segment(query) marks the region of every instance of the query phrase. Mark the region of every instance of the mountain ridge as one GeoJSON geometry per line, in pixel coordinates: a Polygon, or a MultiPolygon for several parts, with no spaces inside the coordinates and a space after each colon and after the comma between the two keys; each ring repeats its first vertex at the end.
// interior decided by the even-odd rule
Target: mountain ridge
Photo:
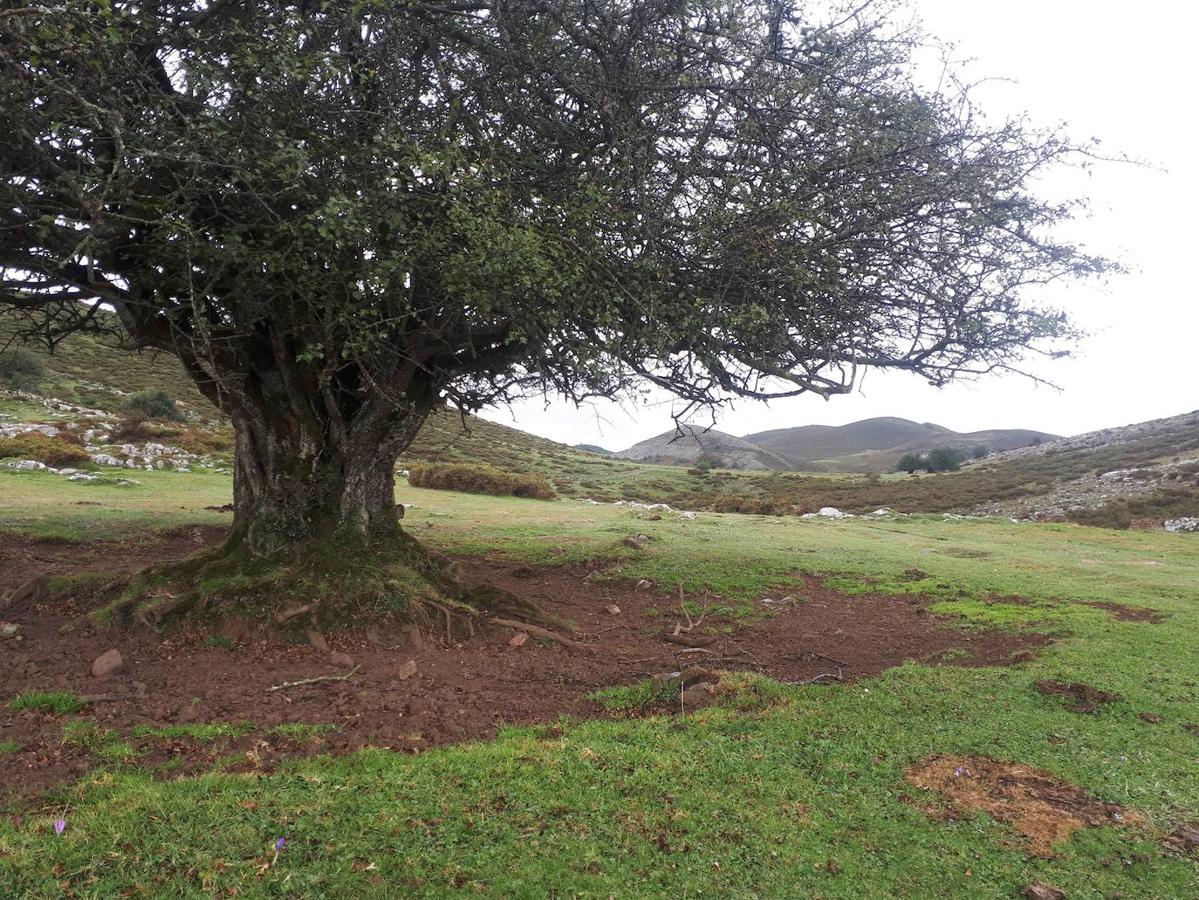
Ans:
{"type": "Polygon", "coordinates": [[[807,425],[756,432],[739,437],[714,429],[702,429],[686,425],[645,440],[613,455],[619,458],[671,464],[693,464],[704,456],[719,467],[824,472],[863,473],[890,471],[904,454],[951,447],[970,453],[980,446],[987,454],[1007,451],[1059,439],[1058,435],[1027,429],[990,429],[961,433],[931,422],[920,423],[899,417],[884,416],[865,419],[839,426],[807,425]]]}

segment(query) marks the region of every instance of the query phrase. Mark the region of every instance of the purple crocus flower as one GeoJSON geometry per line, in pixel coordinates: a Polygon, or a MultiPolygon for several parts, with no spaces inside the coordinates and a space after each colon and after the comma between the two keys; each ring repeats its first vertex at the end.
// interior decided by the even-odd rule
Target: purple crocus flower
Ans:
{"type": "Polygon", "coordinates": [[[280,836],[275,843],[275,848],[276,852],[282,851],[286,847],[286,842],[285,838],[280,836]]]}
{"type": "Polygon", "coordinates": [[[56,819],[53,824],[54,830],[56,834],[61,835],[65,830],[67,826],[67,823],[65,819],[56,819]]]}

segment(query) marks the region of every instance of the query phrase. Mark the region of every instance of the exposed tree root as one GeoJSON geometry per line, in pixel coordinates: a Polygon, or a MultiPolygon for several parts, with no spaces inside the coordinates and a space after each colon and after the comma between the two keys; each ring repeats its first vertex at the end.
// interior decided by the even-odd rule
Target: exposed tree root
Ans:
{"type": "Polygon", "coordinates": [[[590,648],[586,645],[562,636],[541,627],[524,622],[494,617],[489,617],[487,623],[510,628],[528,633],[535,636],[551,640],[573,649],[586,650],[590,648]]]}
{"type": "MultiPolygon", "coordinates": [[[[490,585],[465,585],[461,565],[441,554],[426,552],[406,535],[402,541],[383,545],[314,546],[310,551],[266,559],[248,556],[239,545],[226,545],[174,563],[152,567],[119,584],[119,595],[94,617],[104,624],[134,623],[157,630],[170,620],[194,613],[264,615],[281,628],[334,629],[378,616],[405,619],[432,632],[441,632],[447,642],[473,638],[481,625],[514,628],[577,650],[585,647],[572,625],[531,600],[490,585]]],[[[38,592],[32,585],[22,595],[38,592]]]]}

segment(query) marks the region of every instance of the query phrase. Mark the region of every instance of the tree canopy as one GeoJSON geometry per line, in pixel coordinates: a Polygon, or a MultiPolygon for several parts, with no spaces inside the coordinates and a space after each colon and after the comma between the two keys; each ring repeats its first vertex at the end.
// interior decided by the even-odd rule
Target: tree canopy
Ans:
{"type": "Polygon", "coordinates": [[[1109,264],[1054,235],[1075,207],[1039,199],[1031,185],[1048,166],[1080,157],[1068,139],[1017,120],[987,121],[953,73],[925,88],[914,60],[926,40],[891,4],[826,5],[780,0],[379,0],[353,2],[114,1],[10,6],[0,13],[0,100],[8,122],[0,159],[0,302],[16,309],[27,335],[51,344],[74,329],[118,329],[130,345],[171,350],[239,430],[239,455],[264,473],[268,446],[290,442],[293,457],[365,442],[384,461],[411,439],[425,412],[444,399],[471,409],[537,387],[580,399],[649,381],[691,402],[849,391],[862,367],[904,368],[935,382],[1012,365],[1030,348],[1052,351],[1070,326],[1038,302],[1037,289],[1053,280],[1102,272],[1109,264]]]}

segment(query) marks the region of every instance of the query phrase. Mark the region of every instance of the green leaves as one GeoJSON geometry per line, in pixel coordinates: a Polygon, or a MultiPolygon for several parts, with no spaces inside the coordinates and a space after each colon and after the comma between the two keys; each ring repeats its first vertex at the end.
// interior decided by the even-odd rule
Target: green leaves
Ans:
{"type": "Polygon", "coordinates": [[[201,383],[275,377],[279,347],[313,385],[336,377],[356,399],[441,394],[470,407],[537,386],[575,396],[613,393],[644,377],[698,404],[735,394],[763,397],[802,391],[841,392],[862,365],[907,368],[936,381],[1009,365],[1029,346],[1051,351],[1072,333],[1065,321],[1036,307],[1036,291],[1049,281],[1104,273],[1111,264],[1053,236],[1075,207],[1042,201],[1030,192],[1031,179],[1077,150],[1066,138],[1012,121],[991,129],[956,88],[934,93],[914,88],[912,57],[923,37],[883,9],[779,9],[756,0],[659,4],[521,0],[490,10],[445,10],[420,3],[214,5],[201,12],[180,0],[148,6],[123,2],[38,8],[12,19],[13,40],[0,45],[0,97],[14,118],[0,179],[4,210],[0,300],[25,309],[31,335],[95,326],[78,302],[114,306],[135,342],[180,352],[201,383]]]}

